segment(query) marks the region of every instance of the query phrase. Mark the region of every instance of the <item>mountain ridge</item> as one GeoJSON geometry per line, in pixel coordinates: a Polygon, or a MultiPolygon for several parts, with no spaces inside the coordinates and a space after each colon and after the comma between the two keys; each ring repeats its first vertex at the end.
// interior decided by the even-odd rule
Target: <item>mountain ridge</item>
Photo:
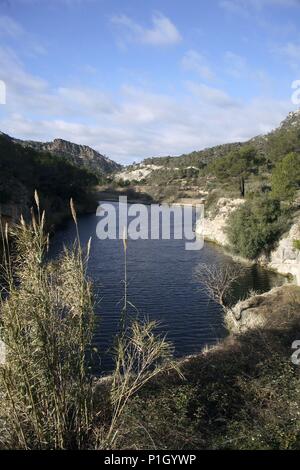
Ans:
{"type": "Polygon", "coordinates": [[[198,166],[207,165],[217,158],[221,158],[230,152],[250,145],[255,147],[258,152],[266,155],[269,139],[277,136],[281,132],[300,128],[300,109],[287,114],[287,116],[277,127],[266,134],[257,135],[247,140],[221,144],[194,151],[177,156],[152,157],[144,159],[140,162],[134,165],[128,165],[128,168],[138,168],[139,166],[154,165],[163,166],[173,168],[177,166],[186,168],[193,165],[198,166]]]}
{"type": "Polygon", "coordinates": [[[57,138],[52,141],[46,142],[28,140],[24,140],[12,137],[2,132],[1,135],[9,139],[14,143],[18,144],[25,148],[31,148],[40,152],[47,152],[66,159],[76,165],[104,175],[120,170],[123,166],[109,158],[90,147],[86,145],[77,144],[60,138],[57,138]]]}

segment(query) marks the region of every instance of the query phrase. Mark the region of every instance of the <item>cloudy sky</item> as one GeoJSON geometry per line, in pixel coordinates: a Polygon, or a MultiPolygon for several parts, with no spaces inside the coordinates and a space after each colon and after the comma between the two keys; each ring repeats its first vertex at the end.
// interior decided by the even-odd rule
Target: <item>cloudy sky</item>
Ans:
{"type": "Polygon", "coordinates": [[[58,137],[91,146],[121,163],[129,163],[151,156],[176,155],[221,143],[247,139],[276,127],[288,112],[298,108],[291,102],[292,82],[300,79],[300,0],[37,0],[0,0],[0,80],[6,83],[7,95],[6,105],[0,105],[0,130],[18,138],[48,141],[58,137]]]}

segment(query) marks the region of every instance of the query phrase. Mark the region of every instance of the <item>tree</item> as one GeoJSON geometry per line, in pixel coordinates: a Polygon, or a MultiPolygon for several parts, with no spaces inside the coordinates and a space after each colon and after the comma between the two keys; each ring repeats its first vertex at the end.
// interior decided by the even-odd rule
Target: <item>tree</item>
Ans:
{"type": "Polygon", "coordinates": [[[223,309],[226,312],[230,295],[234,286],[244,273],[243,267],[237,264],[232,264],[212,265],[201,263],[197,268],[196,275],[204,291],[211,300],[219,304],[223,309]]]}
{"type": "Polygon", "coordinates": [[[291,201],[294,199],[296,192],[300,187],[300,154],[294,153],[290,153],[275,165],[272,175],[272,193],[273,197],[282,200],[286,200],[291,201]]]}
{"type": "Polygon", "coordinates": [[[245,180],[251,172],[253,166],[257,161],[257,153],[255,149],[251,146],[246,146],[238,150],[234,150],[229,153],[224,157],[216,160],[209,166],[209,170],[217,176],[217,178],[223,181],[230,179],[238,180],[239,187],[241,196],[244,197],[245,195],[245,180]]]}
{"type": "Polygon", "coordinates": [[[281,232],[283,226],[284,218],[281,212],[280,205],[280,201],[270,198],[256,198],[252,201],[248,201],[231,214],[228,221],[227,228],[227,232],[230,244],[235,252],[246,258],[255,259],[264,250],[268,250],[276,240],[281,232]]]}

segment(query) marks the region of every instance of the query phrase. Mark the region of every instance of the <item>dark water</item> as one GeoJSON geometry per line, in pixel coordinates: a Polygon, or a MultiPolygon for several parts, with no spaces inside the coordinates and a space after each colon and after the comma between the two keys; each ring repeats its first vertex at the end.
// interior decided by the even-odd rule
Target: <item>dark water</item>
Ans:
{"type": "MultiPolygon", "coordinates": [[[[207,243],[201,251],[185,251],[185,240],[129,240],[127,253],[128,277],[128,294],[130,302],[137,308],[140,316],[161,321],[160,328],[175,345],[175,355],[179,357],[200,351],[204,346],[214,344],[225,335],[220,308],[205,295],[201,289],[195,272],[199,263],[219,264],[225,261],[232,263],[231,258],[226,257],[220,248],[207,243]]],[[[108,351],[118,327],[124,290],[124,257],[122,241],[116,240],[100,241],[96,236],[96,226],[100,219],[93,215],[80,217],[79,227],[82,244],[86,244],[89,238],[92,237],[92,246],[89,267],[89,275],[94,282],[97,309],[100,319],[96,329],[95,340],[102,354],[102,370],[108,371],[113,366],[108,351]]],[[[262,292],[285,282],[282,277],[256,267],[248,267],[235,293],[236,298],[241,298],[251,289],[262,292]]],[[[51,256],[55,257],[64,244],[68,245],[75,240],[75,227],[71,222],[56,234],[52,241],[51,256]]]]}

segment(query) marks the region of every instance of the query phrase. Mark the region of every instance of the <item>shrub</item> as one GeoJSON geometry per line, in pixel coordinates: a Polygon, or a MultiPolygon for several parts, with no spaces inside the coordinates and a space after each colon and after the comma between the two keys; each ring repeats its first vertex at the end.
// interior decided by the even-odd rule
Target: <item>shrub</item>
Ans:
{"type": "Polygon", "coordinates": [[[264,251],[268,252],[278,238],[283,228],[285,218],[281,211],[279,201],[271,198],[257,198],[248,201],[233,212],[229,218],[227,226],[227,232],[230,244],[233,250],[238,254],[247,258],[254,259],[264,251]]]}
{"type": "Polygon", "coordinates": [[[253,147],[247,146],[243,148],[238,150],[234,150],[229,153],[224,157],[214,160],[208,167],[208,172],[212,173],[218,177],[221,181],[226,180],[229,178],[234,178],[244,176],[244,177],[249,175],[252,167],[257,162],[256,151],[253,147]]]}
{"type": "Polygon", "coordinates": [[[300,240],[294,240],[293,242],[293,246],[295,250],[300,251],[300,240]]]}
{"type": "Polygon", "coordinates": [[[295,153],[290,153],[275,165],[272,175],[272,195],[276,198],[282,200],[286,200],[291,201],[294,199],[296,192],[300,187],[300,155],[295,153]]]}

